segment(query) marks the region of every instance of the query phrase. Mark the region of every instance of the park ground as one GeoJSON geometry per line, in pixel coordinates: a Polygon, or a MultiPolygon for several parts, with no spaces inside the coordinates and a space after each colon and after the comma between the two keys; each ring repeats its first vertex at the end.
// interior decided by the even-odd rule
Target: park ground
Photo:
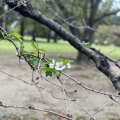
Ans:
{"type": "MultiPolygon", "coordinates": [[[[50,93],[46,92],[48,91],[55,95],[53,96],[64,98],[62,91],[59,88],[44,80],[40,79],[38,85],[45,89],[41,89],[42,94],[45,102],[41,99],[41,96],[36,87],[34,86],[29,85],[17,79],[11,77],[1,72],[0,73],[0,86],[1,84],[0,90],[1,94],[0,95],[0,101],[1,101],[6,105],[13,105],[29,107],[30,106],[34,106],[35,108],[52,110],[62,114],[66,113],[65,101],[54,98],[50,93]]],[[[95,115],[96,120],[120,120],[120,111],[119,113],[120,108],[119,103],[117,103],[110,99],[109,96],[102,95],[94,92],[92,92],[83,88],[79,85],[72,81],[67,82],[67,89],[70,91],[78,90],[75,94],[71,93],[69,94],[78,101],[75,101],[80,105],[77,105],[73,102],[68,102],[69,114],[72,114],[76,120],[88,120],[88,115],[82,110],[81,106],[87,111],[91,114],[95,113],[97,111],[108,102],[110,103],[103,109],[95,115]]],[[[64,71],[66,73],[77,80],[82,83],[86,86],[95,90],[106,93],[115,94],[116,94],[116,91],[113,86],[109,79],[103,74],[98,71],[95,66],[94,63],[90,62],[89,64],[79,63],[80,64],[72,63],[72,68],[64,71]]],[[[19,60],[14,53],[7,53],[2,52],[0,55],[0,69],[9,74],[17,77],[22,79],[32,84],[31,75],[32,72],[29,66],[22,59],[19,63],[19,60]]],[[[0,112],[1,120],[41,120],[36,118],[44,118],[46,120],[56,120],[61,118],[56,117],[56,119],[54,115],[49,115],[49,113],[32,111],[30,110],[21,109],[9,108],[1,108],[0,112]]],[[[71,53],[67,53],[69,54],[62,52],[64,53],[56,55],[54,54],[48,54],[48,53],[45,55],[55,59],[61,58],[65,58],[74,59],[75,55],[71,53]]],[[[50,78],[48,78],[48,80],[57,84],[60,84],[58,80],[54,77],[50,78]]],[[[112,68],[113,69],[118,73],[119,73],[119,69],[117,69],[111,62],[112,68]]],[[[66,78],[62,77],[61,79],[63,80],[66,78]]]]}

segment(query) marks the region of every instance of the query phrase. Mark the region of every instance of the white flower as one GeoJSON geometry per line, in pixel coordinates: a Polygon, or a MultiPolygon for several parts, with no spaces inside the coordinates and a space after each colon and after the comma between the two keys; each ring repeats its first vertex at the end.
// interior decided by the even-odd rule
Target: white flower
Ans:
{"type": "Polygon", "coordinates": [[[51,68],[54,68],[55,64],[55,60],[53,58],[52,63],[49,64],[50,69],[51,68]]]}
{"type": "Polygon", "coordinates": [[[62,62],[55,62],[54,58],[50,64],[49,63],[49,68],[52,68],[56,70],[61,71],[67,67],[67,68],[71,68],[71,67],[70,63],[67,63],[67,65],[63,65],[65,64],[61,61],[62,62]]]}
{"type": "Polygon", "coordinates": [[[66,68],[67,67],[63,65],[63,62],[57,62],[55,68],[55,69],[60,71],[66,68]]]}
{"type": "Polygon", "coordinates": [[[71,67],[70,63],[67,63],[67,68],[71,68],[71,67]]]}

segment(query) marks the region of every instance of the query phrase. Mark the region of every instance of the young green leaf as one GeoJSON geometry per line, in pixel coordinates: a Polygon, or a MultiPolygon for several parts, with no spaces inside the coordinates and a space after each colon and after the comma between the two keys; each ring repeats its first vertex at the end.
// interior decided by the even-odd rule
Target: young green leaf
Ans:
{"type": "Polygon", "coordinates": [[[90,47],[90,42],[87,42],[83,41],[82,43],[85,47],[90,48],[91,46],[90,47]]]}
{"type": "Polygon", "coordinates": [[[44,52],[46,52],[46,50],[42,49],[39,48],[39,51],[44,52]]]}
{"type": "Polygon", "coordinates": [[[67,64],[75,61],[71,60],[66,60],[62,59],[57,62],[63,62],[63,65],[67,65],[67,64]]]}
{"type": "Polygon", "coordinates": [[[50,76],[51,77],[52,76],[52,72],[48,71],[46,71],[46,77],[50,76]]]}
{"type": "Polygon", "coordinates": [[[37,67],[39,64],[39,59],[37,57],[34,61],[33,59],[33,63],[34,67],[37,67]]]}
{"type": "Polygon", "coordinates": [[[47,64],[44,65],[46,66],[44,67],[49,68],[49,65],[47,64]]]}
{"type": "Polygon", "coordinates": [[[52,68],[42,68],[40,69],[48,72],[53,72],[55,70],[52,68]]]}
{"type": "Polygon", "coordinates": [[[39,52],[40,51],[36,50],[33,52],[37,57],[39,53],[39,52]]]}
{"type": "Polygon", "coordinates": [[[39,51],[39,47],[33,42],[32,41],[31,45],[33,49],[39,51]]]}

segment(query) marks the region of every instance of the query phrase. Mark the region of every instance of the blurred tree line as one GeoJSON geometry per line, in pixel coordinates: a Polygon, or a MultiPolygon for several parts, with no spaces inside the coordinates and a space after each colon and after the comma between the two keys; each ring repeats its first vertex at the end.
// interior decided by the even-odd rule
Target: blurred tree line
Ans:
{"type": "MultiPolygon", "coordinates": [[[[38,9],[47,16],[51,18],[57,22],[62,25],[73,34],[75,35],[83,41],[92,43],[94,42],[100,44],[104,44],[106,40],[109,43],[111,43],[117,41],[119,35],[118,35],[120,31],[114,31],[115,28],[111,27],[111,26],[116,25],[120,25],[120,17],[116,14],[120,11],[119,6],[116,0],[66,0],[52,0],[44,2],[41,0],[38,1],[34,0],[32,2],[37,9],[38,9]],[[108,33],[110,36],[117,36],[115,40],[111,37],[111,40],[107,40],[108,33]],[[97,29],[104,32],[95,32],[96,28],[97,29]],[[113,31],[110,31],[110,26],[113,30],[113,31]]],[[[0,2],[0,13],[2,16],[0,18],[0,25],[7,30],[10,31],[14,29],[18,29],[21,35],[24,36],[30,36],[32,37],[31,41],[36,41],[36,37],[43,37],[48,39],[46,39],[49,43],[51,39],[53,37],[55,44],[59,38],[60,39],[54,32],[42,25],[34,21],[27,18],[24,18],[16,13],[12,11],[13,12],[8,12],[7,15],[2,15],[4,13],[9,10],[9,9],[5,3],[4,0],[3,0],[1,1],[0,2]]],[[[81,54],[78,54],[78,62],[81,58],[81,54]]]]}
{"type": "MultiPolygon", "coordinates": [[[[24,18],[18,14],[13,11],[7,13],[7,15],[3,15],[1,14],[5,13],[10,10],[6,4],[5,4],[4,0],[0,1],[0,13],[2,16],[0,18],[0,26],[1,26],[9,32],[9,31],[13,30],[17,30],[23,37],[25,36],[29,36],[33,37],[31,39],[32,41],[36,41],[36,37],[41,37],[46,38],[48,35],[48,29],[44,26],[30,19],[26,18],[24,18]]],[[[43,4],[43,7],[40,9],[45,13],[46,11],[46,9],[43,4]]],[[[36,8],[38,5],[40,4],[36,4],[36,8]]],[[[33,1],[34,4],[37,2],[33,1]]]]}

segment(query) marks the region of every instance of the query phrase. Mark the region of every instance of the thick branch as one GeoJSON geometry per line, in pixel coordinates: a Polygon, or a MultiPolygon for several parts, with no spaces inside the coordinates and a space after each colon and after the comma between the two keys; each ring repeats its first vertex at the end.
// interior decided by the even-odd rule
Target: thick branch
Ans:
{"type": "Polygon", "coordinates": [[[90,1],[86,0],[85,1],[83,8],[83,15],[86,22],[87,24],[88,22],[88,16],[87,14],[88,10],[88,6],[89,2],[90,1]]]}
{"type": "Polygon", "coordinates": [[[96,14],[99,4],[101,0],[90,0],[91,7],[90,11],[90,15],[88,19],[88,25],[91,27],[93,27],[96,14]]]}
{"type": "Polygon", "coordinates": [[[97,18],[96,17],[95,23],[99,22],[100,21],[106,17],[117,14],[119,11],[120,13],[120,9],[107,13],[104,13],[100,16],[97,18]]]}
{"type": "Polygon", "coordinates": [[[59,0],[55,0],[55,1],[59,7],[60,9],[60,11],[61,9],[67,19],[69,17],[72,16],[73,16],[66,8],[64,5],[64,3],[59,0]]]}
{"type": "MultiPolygon", "coordinates": [[[[55,0],[55,1],[60,9],[63,13],[66,18],[68,18],[72,16],[74,16],[74,14],[73,14],[68,11],[63,3],[63,2],[60,1],[62,0],[55,0]]],[[[80,38],[80,34],[81,34],[79,29],[76,28],[72,26],[69,26],[69,28],[73,35],[75,35],[79,38],[80,38]]],[[[72,19],[67,20],[71,23],[73,19],[72,19]]]]}
{"type": "MultiPolygon", "coordinates": [[[[110,66],[105,57],[100,54],[96,50],[92,49],[89,49],[84,46],[83,45],[77,37],[73,35],[65,29],[62,26],[55,22],[51,19],[42,14],[42,13],[34,8],[30,3],[26,3],[26,5],[22,5],[19,7],[14,9],[17,11],[22,15],[26,17],[28,17],[48,27],[54,31],[60,36],[64,38],[63,39],[67,40],[74,48],[88,56],[89,58],[93,60],[96,65],[97,68],[102,72],[109,78],[110,78],[110,79],[114,86],[119,92],[120,90],[120,76],[116,75],[116,73],[115,72],[111,70],[110,66]]],[[[12,8],[16,6],[18,2],[18,0],[17,1],[15,0],[6,0],[6,2],[9,6],[10,7],[12,8]]]]}

